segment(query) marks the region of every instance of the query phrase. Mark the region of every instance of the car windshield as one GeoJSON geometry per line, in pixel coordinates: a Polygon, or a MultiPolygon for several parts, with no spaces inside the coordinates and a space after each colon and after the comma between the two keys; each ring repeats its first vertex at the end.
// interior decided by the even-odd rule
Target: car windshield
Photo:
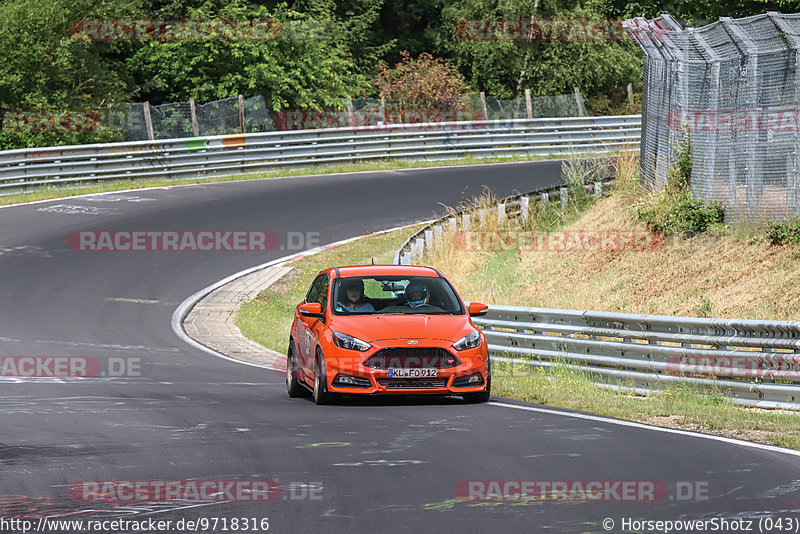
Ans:
{"type": "Polygon", "coordinates": [[[339,315],[374,314],[438,314],[459,315],[464,313],[461,303],[452,287],[443,277],[420,277],[382,276],[380,277],[349,277],[336,279],[334,283],[332,305],[333,313],[339,315]]]}

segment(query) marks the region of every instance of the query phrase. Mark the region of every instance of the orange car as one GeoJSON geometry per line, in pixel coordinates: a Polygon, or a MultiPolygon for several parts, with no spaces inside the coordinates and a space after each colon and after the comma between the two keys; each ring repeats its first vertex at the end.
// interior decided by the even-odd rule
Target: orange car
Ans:
{"type": "Polygon", "coordinates": [[[386,265],[365,265],[330,268],[320,272],[312,283],[304,301],[297,306],[291,329],[287,359],[287,389],[290,397],[297,397],[311,393],[316,404],[327,403],[335,394],[422,394],[459,395],[471,402],[487,402],[491,388],[490,364],[485,336],[472,322],[471,317],[485,314],[488,306],[473,302],[467,308],[448,280],[435,269],[426,267],[386,265]]]}

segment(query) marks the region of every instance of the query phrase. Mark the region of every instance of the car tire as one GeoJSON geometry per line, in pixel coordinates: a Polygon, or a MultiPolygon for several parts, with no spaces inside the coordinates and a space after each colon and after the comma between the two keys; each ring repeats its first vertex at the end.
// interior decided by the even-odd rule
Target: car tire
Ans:
{"type": "Polygon", "coordinates": [[[315,359],[315,371],[314,386],[312,396],[315,404],[320,405],[329,404],[331,401],[331,395],[327,389],[327,383],[325,371],[324,358],[319,350],[315,359]]]}
{"type": "Polygon", "coordinates": [[[472,393],[468,393],[463,395],[464,400],[469,403],[484,403],[489,401],[491,394],[491,369],[488,374],[486,389],[483,391],[472,393]]]}
{"type": "Polygon", "coordinates": [[[302,397],[308,395],[308,389],[301,384],[299,378],[299,365],[295,356],[294,341],[290,339],[290,341],[287,353],[287,360],[286,364],[287,368],[286,373],[286,378],[287,392],[290,398],[295,398],[302,397]]]}

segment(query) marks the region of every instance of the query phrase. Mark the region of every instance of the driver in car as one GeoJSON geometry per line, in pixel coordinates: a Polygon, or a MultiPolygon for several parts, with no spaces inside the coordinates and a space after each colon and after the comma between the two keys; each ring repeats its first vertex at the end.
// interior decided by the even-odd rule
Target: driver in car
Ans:
{"type": "Polygon", "coordinates": [[[376,311],[373,305],[367,301],[364,292],[364,285],[363,280],[359,279],[350,280],[344,279],[341,283],[340,292],[345,294],[345,298],[337,303],[337,308],[341,307],[345,310],[356,313],[371,312],[376,311]]]}

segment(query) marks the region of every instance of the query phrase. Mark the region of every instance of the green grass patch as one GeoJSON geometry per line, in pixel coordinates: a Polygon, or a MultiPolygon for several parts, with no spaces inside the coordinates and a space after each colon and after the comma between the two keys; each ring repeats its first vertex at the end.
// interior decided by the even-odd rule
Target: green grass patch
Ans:
{"type": "Polygon", "coordinates": [[[410,235],[417,231],[420,227],[414,227],[372,236],[350,243],[343,244],[312,256],[307,257],[292,263],[294,269],[276,283],[259,293],[255,299],[244,303],[235,319],[235,323],[245,336],[271,349],[283,353],[287,350],[289,332],[297,304],[303,300],[310,284],[320,270],[333,266],[370,264],[374,258],[375,264],[391,264],[396,251],[410,235]]]}

